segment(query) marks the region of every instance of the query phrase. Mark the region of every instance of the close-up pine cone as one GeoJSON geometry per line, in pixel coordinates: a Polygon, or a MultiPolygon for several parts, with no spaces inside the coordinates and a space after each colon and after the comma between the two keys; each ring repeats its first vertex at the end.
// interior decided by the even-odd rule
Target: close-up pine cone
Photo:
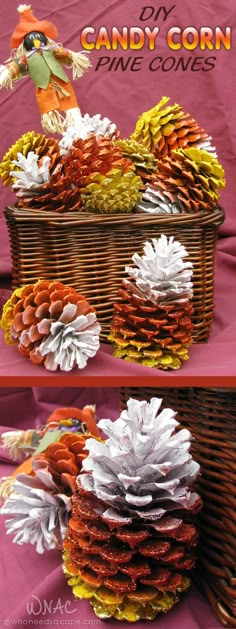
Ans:
{"type": "Polygon", "coordinates": [[[160,410],[162,400],[153,397],[150,403],[129,399],[127,408],[115,422],[101,420],[97,426],[109,437],[103,444],[91,439],[87,441],[88,455],[78,479],[78,491],[73,498],[72,516],[70,520],[64,545],[64,571],[76,597],[88,599],[97,615],[102,619],[113,618],[135,622],[140,619],[153,620],[161,612],[166,612],[178,602],[181,595],[190,585],[189,572],[194,566],[196,558],[196,545],[198,536],[195,524],[195,516],[201,507],[201,499],[192,489],[192,485],[199,472],[199,465],[193,461],[189,451],[191,435],[187,429],[175,431],[179,423],[174,419],[175,413],[170,409],[160,410]]]}

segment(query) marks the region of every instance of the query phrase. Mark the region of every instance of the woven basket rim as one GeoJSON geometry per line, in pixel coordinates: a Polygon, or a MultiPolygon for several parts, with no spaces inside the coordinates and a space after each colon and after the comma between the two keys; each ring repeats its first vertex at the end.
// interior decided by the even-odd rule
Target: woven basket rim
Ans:
{"type": "Polygon", "coordinates": [[[72,225],[102,225],[106,226],[113,225],[127,225],[140,226],[157,224],[187,225],[191,226],[196,224],[203,225],[214,225],[218,226],[222,224],[225,218],[224,210],[221,206],[217,206],[207,212],[205,211],[182,214],[148,214],[144,213],[128,214],[107,214],[85,213],[80,212],[76,213],[76,211],[64,213],[50,212],[20,208],[15,205],[10,205],[5,208],[5,216],[9,218],[12,216],[17,221],[28,221],[43,222],[47,222],[53,225],[58,225],[65,226],[69,224],[72,225]]]}

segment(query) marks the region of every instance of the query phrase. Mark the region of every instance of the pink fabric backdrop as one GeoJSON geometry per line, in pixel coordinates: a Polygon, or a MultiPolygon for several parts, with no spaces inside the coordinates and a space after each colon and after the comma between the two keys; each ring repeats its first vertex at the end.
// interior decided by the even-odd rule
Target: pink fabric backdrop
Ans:
{"type": "MultiPolygon", "coordinates": [[[[214,325],[208,347],[193,347],[192,360],[182,368],[182,372],[187,375],[214,374],[215,370],[226,375],[235,375],[235,353],[236,307],[235,276],[236,261],[235,178],[235,143],[236,127],[234,109],[236,92],[235,81],[236,60],[233,50],[183,50],[176,52],[169,49],[166,42],[166,32],[172,26],[186,27],[191,25],[198,29],[202,26],[219,27],[223,29],[227,26],[234,30],[236,22],[235,0],[203,0],[194,7],[186,0],[173,2],[153,3],[136,0],[135,4],[128,0],[101,0],[98,7],[93,0],[72,0],[68,3],[58,0],[52,2],[35,0],[33,6],[36,16],[41,19],[49,19],[55,22],[59,31],[59,40],[73,50],[81,50],[80,33],[87,26],[95,27],[97,33],[101,26],[105,26],[109,33],[112,26],[119,28],[137,26],[142,28],[159,26],[160,30],[154,52],[146,48],[136,51],[109,51],[103,48],[91,52],[90,57],[93,67],[85,76],[74,84],[82,112],[92,115],[98,112],[114,121],[125,137],[132,131],[138,115],[156,104],[163,95],[170,95],[171,103],[178,102],[197,119],[213,138],[219,157],[225,168],[228,188],[221,194],[221,203],[226,213],[226,220],[220,231],[216,260],[216,284],[214,325]],[[165,60],[169,57],[183,57],[186,63],[189,57],[201,57],[196,70],[151,71],[148,64],[155,56],[160,56],[165,60]],[[100,57],[118,58],[141,57],[137,71],[108,70],[108,65],[97,70],[97,64],[100,57]],[[154,6],[159,19],[140,20],[142,8],[154,6]],[[215,66],[210,72],[203,71],[204,59],[215,56],[215,66]],[[164,22],[165,13],[174,7],[164,22]]],[[[0,123],[0,156],[24,132],[30,130],[41,131],[39,116],[34,94],[34,88],[29,78],[16,83],[14,92],[1,90],[0,95],[1,114],[0,123]]],[[[11,0],[11,3],[0,3],[0,61],[4,61],[9,55],[9,40],[18,20],[16,9],[18,1],[11,0]]],[[[2,215],[0,238],[0,281],[10,274],[11,266],[8,239],[4,219],[2,215]]],[[[124,369],[130,374],[140,373],[140,367],[131,366],[112,358],[109,367],[114,375],[124,369]]],[[[9,189],[1,188],[1,210],[14,199],[9,189]]],[[[16,369],[14,365],[15,357],[8,351],[7,360],[13,375],[16,369]]],[[[151,370],[141,367],[143,375],[148,375],[151,370]]],[[[154,9],[149,8],[149,14],[154,14],[154,9]]]]}
{"type": "MultiPolygon", "coordinates": [[[[1,554],[0,581],[0,628],[12,626],[53,625],[66,626],[91,625],[114,628],[119,626],[114,622],[105,623],[95,618],[88,601],[75,601],[61,569],[61,555],[59,551],[50,551],[42,556],[38,555],[33,546],[26,546],[13,545],[11,538],[6,536],[3,517],[0,517],[0,550],[1,554]],[[29,607],[33,602],[34,614],[29,607]],[[53,611],[57,606],[57,611],[53,611]]],[[[119,414],[119,389],[98,389],[24,388],[8,389],[0,388],[0,411],[1,419],[0,434],[8,429],[37,427],[46,421],[50,413],[58,406],[81,406],[92,403],[97,405],[97,415],[99,419],[109,417],[115,420],[119,414]]],[[[221,626],[204,597],[193,587],[176,608],[156,621],[147,624],[154,629],[158,625],[159,629],[217,629],[221,626]]],[[[0,449],[0,476],[10,475],[14,466],[9,463],[7,452],[0,449]]],[[[129,623],[122,623],[122,628],[128,629],[129,623]]],[[[145,623],[139,623],[139,627],[147,627],[145,623]]]]}

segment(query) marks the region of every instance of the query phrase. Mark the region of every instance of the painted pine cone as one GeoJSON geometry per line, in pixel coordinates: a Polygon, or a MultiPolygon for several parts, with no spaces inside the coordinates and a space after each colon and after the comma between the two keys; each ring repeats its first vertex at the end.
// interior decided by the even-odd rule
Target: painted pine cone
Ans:
{"type": "Polygon", "coordinates": [[[35,284],[26,286],[16,291],[4,306],[1,326],[5,332],[6,341],[10,338],[12,343],[17,343],[20,353],[29,358],[35,363],[44,365],[51,370],[56,370],[58,366],[63,370],[68,371],[76,365],[81,369],[85,366],[88,358],[95,355],[99,347],[99,338],[100,326],[97,321],[94,309],[90,307],[85,298],[77,293],[74,289],[56,281],[41,280],[35,284]]]}
{"type": "Polygon", "coordinates": [[[100,501],[80,490],[72,499],[73,509],[64,546],[66,550],[64,557],[64,570],[76,598],[89,598],[96,615],[102,618],[116,617],[121,620],[136,621],[140,619],[153,620],[159,612],[166,612],[177,603],[181,594],[190,586],[190,581],[186,573],[194,566],[196,557],[195,548],[198,537],[196,529],[191,519],[185,524],[181,518],[161,518],[156,525],[120,525],[119,521],[110,523],[102,513],[107,508],[100,501]]]}
{"type": "Polygon", "coordinates": [[[81,189],[93,181],[94,177],[98,174],[105,175],[113,169],[119,169],[122,174],[134,170],[132,162],[124,157],[119,147],[108,137],[98,137],[92,132],[86,140],[79,139],[74,142],[73,147],[68,156],[65,156],[62,161],[65,171],[73,183],[77,185],[81,189]]]}
{"type": "Polygon", "coordinates": [[[140,199],[141,178],[134,173],[130,171],[123,174],[121,170],[117,169],[113,169],[105,175],[98,174],[94,177],[93,182],[86,186],[81,193],[81,197],[82,203],[86,211],[98,213],[131,213],[140,199]]]}
{"type": "Polygon", "coordinates": [[[167,156],[165,159],[158,162],[158,170],[152,178],[151,184],[156,192],[161,194],[161,202],[176,204],[182,213],[191,212],[205,211],[212,207],[214,207],[219,197],[219,189],[225,187],[224,170],[216,158],[206,151],[196,148],[174,151],[171,156],[167,156]]]}
{"type": "Polygon", "coordinates": [[[122,301],[114,304],[114,312],[109,339],[113,343],[115,357],[161,369],[179,369],[183,361],[188,359],[188,349],[192,341],[192,333],[193,325],[191,319],[193,308],[190,302],[167,304],[155,304],[144,298],[139,297],[133,292],[131,282],[129,287],[124,283],[125,288],[118,291],[122,301]]]}
{"type": "Polygon", "coordinates": [[[179,368],[184,360],[188,360],[188,349],[192,341],[192,333],[193,325],[191,319],[193,308],[190,301],[168,304],[156,304],[138,294],[134,291],[132,283],[123,281],[124,289],[118,290],[121,300],[114,304],[114,312],[109,339],[113,345],[115,356],[130,361],[139,363],[148,366],[166,370],[179,368]]]}
{"type": "Polygon", "coordinates": [[[186,148],[200,145],[209,138],[207,133],[189,114],[184,112],[181,107],[177,104],[170,106],[166,106],[169,100],[167,97],[163,97],[158,104],[148,111],[141,114],[136,124],[134,132],[131,136],[132,139],[144,144],[146,148],[153,152],[156,158],[162,159],[175,150],[181,148],[186,148]]]}
{"type": "Polygon", "coordinates": [[[132,161],[135,167],[136,172],[142,179],[144,181],[150,180],[152,172],[156,170],[157,165],[157,161],[153,154],[141,143],[131,138],[124,140],[119,140],[115,143],[121,150],[123,155],[132,161]]]}
{"type": "Polygon", "coordinates": [[[31,150],[39,156],[39,164],[44,156],[50,157],[50,171],[52,172],[61,159],[59,143],[56,139],[47,137],[43,134],[37,134],[33,131],[24,134],[19,138],[15,144],[11,146],[4,156],[0,164],[0,176],[5,187],[12,184],[14,180],[10,173],[14,170],[13,161],[17,159],[17,154],[21,153],[26,157],[31,150]]]}
{"type": "Polygon", "coordinates": [[[19,190],[16,195],[17,197],[17,206],[20,208],[33,210],[58,212],[60,213],[78,210],[80,203],[80,188],[75,184],[73,184],[70,176],[66,171],[62,161],[56,166],[56,167],[50,177],[49,181],[38,187],[36,192],[28,192],[19,190]]]}
{"type": "Polygon", "coordinates": [[[168,611],[179,599],[180,593],[187,589],[190,582],[187,573],[195,564],[195,548],[198,536],[195,526],[195,516],[201,508],[201,499],[191,488],[199,472],[199,466],[192,458],[190,451],[191,434],[185,428],[176,432],[177,423],[173,409],[160,410],[162,399],[152,398],[151,403],[130,399],[126,408],[115,422],[106,419],[99,421],[98,426],[108,438],[102,444],[92,439],[87,441],[88,456],[83,463],[82,471],[78,478],[78,492],[73,496],[72,514],[64,545],[64,570],[76,597],[89,599],[97,615],[103,619],[113,617],[122,620],[154,619],[159,612],[168,611]]]}
{"type": "Polygon", "coordinates": [[[87,451],[84,450],[87,438],[90,438],[92,435],[88,433],[86,434],[66,433],[61,436],[59,440],[49,445],[44,452],[34,457],[34,463],[35,469],[45,467],[52,477],[54,481],[63,493],[70,495],[76,491],[76,478],[81,470],[82,462],[87,457],[87,451]]]}

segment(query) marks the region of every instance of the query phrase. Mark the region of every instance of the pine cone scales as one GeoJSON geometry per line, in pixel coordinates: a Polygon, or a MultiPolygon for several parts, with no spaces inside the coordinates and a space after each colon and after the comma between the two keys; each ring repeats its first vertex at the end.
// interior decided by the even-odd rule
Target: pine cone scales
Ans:
{"type": "Polygon", "coordinates": [[[81,469],[83,460],[87,457],[87,453],[84,449],[86,444],[86,440],[92,436],[90,433],[85,435],[72,433],[64,433],[57,442],[50,444],[44,452],[34,458],[35,469],[39,468],[41,469],[44,464],[48,471],[59,488],[65,493],[70,495],[76,491],[76,478],[81,469]]]}
{"type": "Polygon", "coordinates": [[[64,547],[66,551],[64,557],[64,570],[76,598],[84,598],[86,591],[95,612],[100,618],[113,617],[124,620],[154,619],[158,612],[165,612],[178,602],[181,593],[188,589],[190,582],[189,578],[181,572],[192,568],[195,563],[195,547],[197,543],[198,535],[195,527],[192,523],[184,524],[181,518],[166,518],[159,521],[159,532],[153,525],[140,527],[136,524],[128,526],[113,522],[112,525],[101,512],[107,507],[81,490],[73,496],[73,515],[70,520],[64,547]],[[99,516],[93,505],[98,508],[101,514],[99,516]]]}
{"type": "Polygon", "coordinates": [[[133,139],[130,138],[125,140],[117,140],[115,144],[119,147],[123,155],[132,161],[135,167],[136,173],[141,176],[142,180],[149,180],[153,171],[155,171],[157,165],[157,161],[153,154],[142,144],[133,139]]]}
{"type": "Polygon", "coordinates": [[[94,309],[90,306],[84,297],[80,295],[74,289],[55,281],[40,280],[35,284],[26,286],[16,291],[4,306],[3,315],[0,325],[4,328],[6,341],[10,338],[10,342],[17,343],[21,354],[31,359],[33,363],[44,364],[49,370],[56,370],[58,366],[68,372],[76,363],[79,368],[84,368],[89,357],[94,356],[99,347],[99,338],[100,326],[97,321],[94,309]]]}
{"type": "Polygon", "coordinates": [[[224,170],[216,158],[206,151],[195,148],[190,149],[174,151],[173,154],[158,162],[158,169],[151,181],[149,190],[156,194],[156,204],[161,207],[163,200],[167,205],[170,203],[176,203],[180,212],[188,212],[206,210],[214,206],[219,197],[219,189],[225,187],[224,170]],[[159,192],[160,199],[159,203],[157,196],[159,192]]]}
{"type": "Polygon", "coordinates": [[[123,157],[122,153],[119,147],[114,144],[110,138],[104,137],[97,137],[91,133],[86,140],[80,139],[74,142],[73,147],[68,156],[64,157],[62,161],[64,170],[70,178],[72,182],[76,184],[81,189],[91,182],[96,174],[105,175],[113,169],[119,169],[123,175],[126,172],[135,171],[131,161],[123,157]]]}
{"type": "Polygon", "coordinates": [[[148,366],[165,369],[177,369],[181,366],[181,362],[188,359],[188,348],[192,341],[192,334],[193,325],[190,318],[193,312],[192,304],[188,301],[180,304],[155,304],[133,293],[133,285],[124,281],[125,290],[121,289],[117,292],[121,298],[121,303],[114,303],[114,312],[109,339],[114,345],[114,355],[125,360],[137,362],[148,366]]]}
{"type": "Polygon", "coordinates": [[[93,178],[93,182],[85,186],[81,194],[81,199],[85,210],[100,213],[131,212],[141,197],[139,191],[141,184],[141,179],[134,173],[129,171],[122,174],[121,170],[117,169],[113,169],[105,175],[98,174],[93,178]]]}
{"type": "Polygon", "coordinates": [[[165,107],[170,98],[163,97],[157,105],[148,111],[141,114],[136,124],[134,132],[131,136],[131,140],[135,140],[143,144],[148,150],[152,151],[157,159],[162,159],[175,150],[200,145],[203,141],[209,139],[205,130],[201,128],[197,122],[177,104],[165,107]]]}
{"type": "Polygon", "coordinates": [[[80,189],[76,184],[72,184],[71,178],[63,166],[62,161],[55,169],[51,175],[50,181],[37,188],[37,192],[27,191],[20,191],[16,194],[18,207],[27,209],[28,208],[34,210],[64,212],[78,210],[80,203],[80,189]]]}
{"type": "Polygon", "coordinates": [[[48,156],[50,157],[50,169],[51,173],[60,160],[60,149],[58,141],[56,139],[47,137],[43,134],[37,134],[33,131],[23,134],[14,145],[12,145],[3,158],[0,164],[0,176],[5,187],[12,184],[14,180],[10,173],[13,169],[13,161],[17,159],[17,154],[21,153],[26,157],[30,151],[34,151],[39,157],[39,164],[43,157],[48,156]]]}

